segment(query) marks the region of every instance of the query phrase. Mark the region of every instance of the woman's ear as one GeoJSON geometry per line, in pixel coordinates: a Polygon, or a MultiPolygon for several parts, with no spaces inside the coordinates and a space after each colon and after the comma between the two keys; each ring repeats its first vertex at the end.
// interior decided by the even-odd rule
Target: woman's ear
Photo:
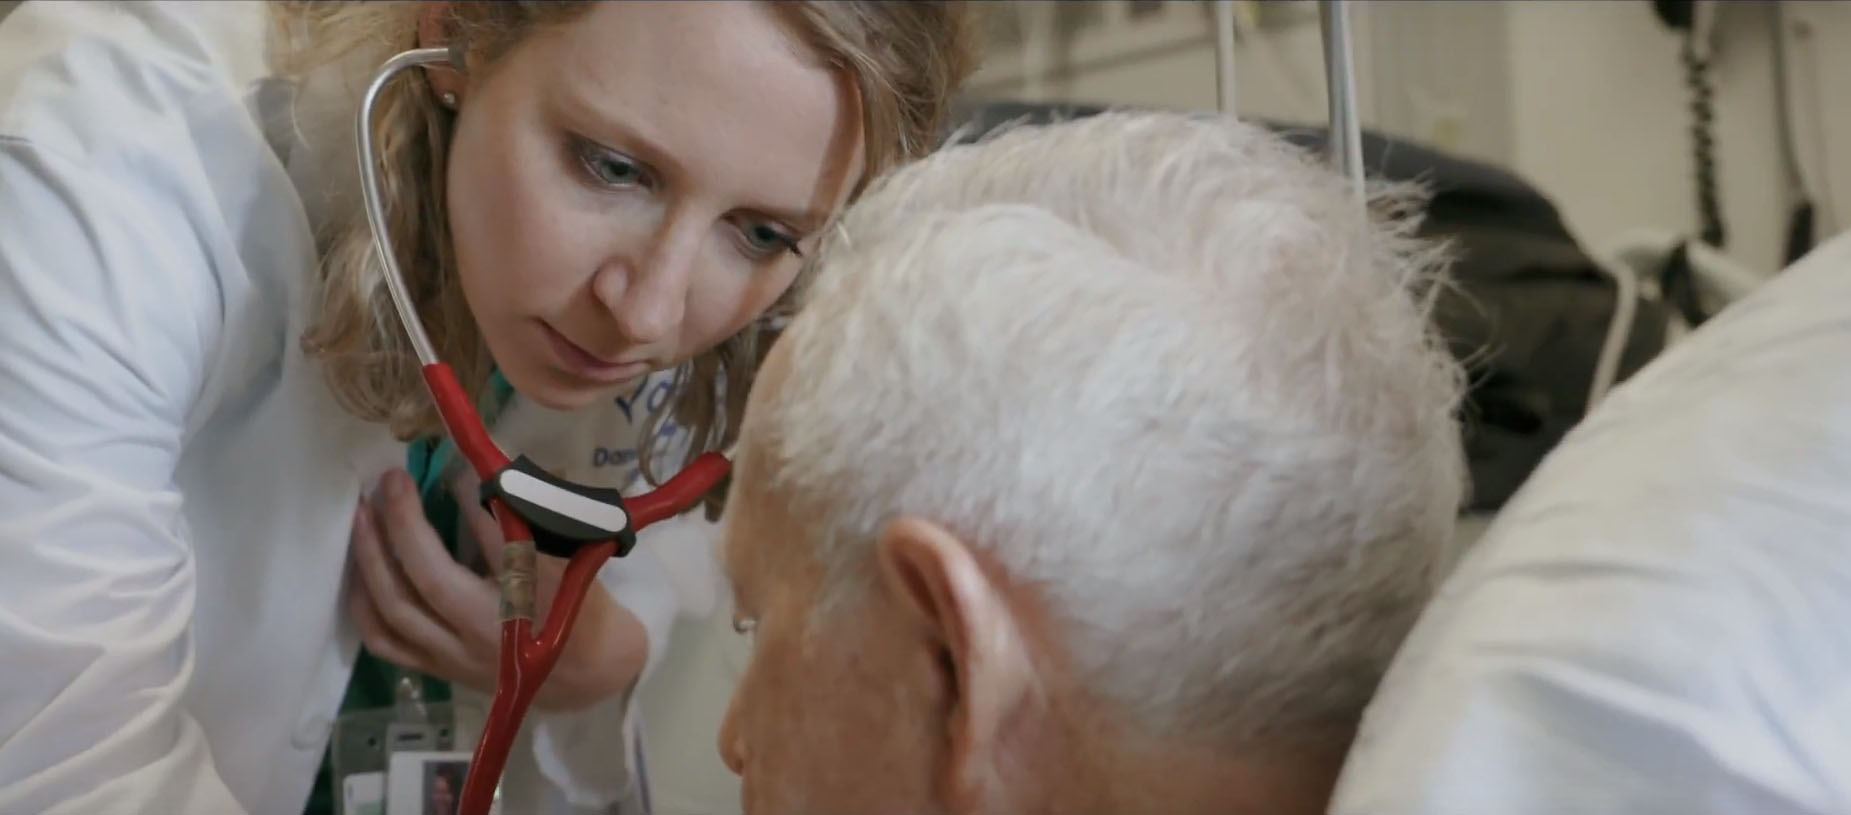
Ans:
{"type": "Polygon", "coordinates": [[[946,729],[948,798],[971,805],[996,796],[998,754],[1013,716],[1031,696],[1035,686],[1034,668],[1019,623],[1001,587],[985,572],[975,554],[962,540],[937,524],[913,518],[899,518],[884,527],[876,546],[882,579],[902,607],[924,631],[924,640],[941,651],[937,656],[947,664],[950,700],[946,729]]]}
{"type": "MultiPolygon", "coordinates": [[[[453,33],[451,3],[446,0],[429,0],[420,4],[418,12],[418,46],[422,48],[445,47],[450,46],[453,33]]],[[[443,105],[454,108],[462,96],[464,83],[462,74],[454,67],[441,64],[432,64],[424,67],[427,80],[443,105]]]]}

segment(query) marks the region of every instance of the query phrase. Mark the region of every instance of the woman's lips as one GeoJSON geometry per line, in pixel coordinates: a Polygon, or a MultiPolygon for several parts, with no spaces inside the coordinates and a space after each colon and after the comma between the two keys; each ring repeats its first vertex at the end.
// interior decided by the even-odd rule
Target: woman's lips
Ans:
{"type": "Polygon", "coordinates": [[[584,378],[606,384],[616,384],[633,379],[648,372],[650,368],[647,362],[625,362],[604,359],[595,355],[569,340],[561,333],[542,321],[541,327],[548,340],[549,349],[557,362],[567,371],[584,378]]]}

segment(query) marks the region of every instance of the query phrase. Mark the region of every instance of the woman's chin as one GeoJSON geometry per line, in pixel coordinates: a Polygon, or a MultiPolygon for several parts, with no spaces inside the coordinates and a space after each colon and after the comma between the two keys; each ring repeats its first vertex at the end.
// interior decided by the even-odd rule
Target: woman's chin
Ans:
{"type": "Polygon", "coordinates": [[[642,376],[619,382],[597,381],[571,375],[562,371],[525,371],[526,376],[518,376],[517,372],[503,371],[510,384],[523,398],[550,410],[567,412],[580,409],[623,392],[642,376]]]}

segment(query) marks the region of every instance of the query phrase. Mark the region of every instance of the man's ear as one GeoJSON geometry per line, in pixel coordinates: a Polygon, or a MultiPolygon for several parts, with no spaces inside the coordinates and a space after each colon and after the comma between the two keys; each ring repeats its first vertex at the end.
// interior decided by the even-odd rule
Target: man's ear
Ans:
{"type": "MultiPolygon", "coordinates": [[[[422,48],[446,47],[450,45],[453,36],[451,3],[447,0],[429,0],[420,4],[418,12],[418,45],[422,48]]],[[[464,80],[461,73],[447,64],[432,64],[423,67],[431,88],[440,98],[447,94],[453,99],[461,99],[464,89],[464,80]]]]}
{"type": "Polygon", "coordinates": [[[948,732],[950,796],[973,803],[999,791],[982,789],[993,784],[998,744],[1013,715],[1030,696],[1035,684],[1033,665],[1018,621],[1000,587],[982,568],[974,553],[960,538],[932,522],[904,517],[890,522],[882,531],[876,547],[883,581],[941,651],[949,673],[951,704],[948,732]]]}

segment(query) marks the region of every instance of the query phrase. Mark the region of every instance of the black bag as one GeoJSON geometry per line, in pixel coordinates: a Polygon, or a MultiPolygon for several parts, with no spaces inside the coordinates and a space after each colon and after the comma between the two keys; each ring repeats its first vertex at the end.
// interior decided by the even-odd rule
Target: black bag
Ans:
{"type": "MultiPolygon", "coordinates": [[[[1617,304],[1617,287],[1572,238],[1551,201],[1509,171],[1365,131],[1363,138],[1364,164],[1370,174],[1393,180],[1421,180],[1432,193],[1421,233],[1451,241],[1455,256],[1451,284],[1436,300],[1435,321],[1454,354],[1466,367],[1470,383],[1461,419],[1473,486],[1468,509],[1486,512],[1501,507],[1565,433],[1583,417],[1599,357],[1617,304]]],[[[958,141],[969,141],[1010,121],[1038,123],[1082,117],[1108,109],[1102,106],[995,102],[966,107],[956,119],[958,141]]],[[[1617,384],[1663,350],[1670,311],[1656,300],[1639,299],[1618,368],[1617,384]]],[[[1256,122],[1307,148],[1321,151],[1329,131],[1325,127],[1256,122]]]]}

